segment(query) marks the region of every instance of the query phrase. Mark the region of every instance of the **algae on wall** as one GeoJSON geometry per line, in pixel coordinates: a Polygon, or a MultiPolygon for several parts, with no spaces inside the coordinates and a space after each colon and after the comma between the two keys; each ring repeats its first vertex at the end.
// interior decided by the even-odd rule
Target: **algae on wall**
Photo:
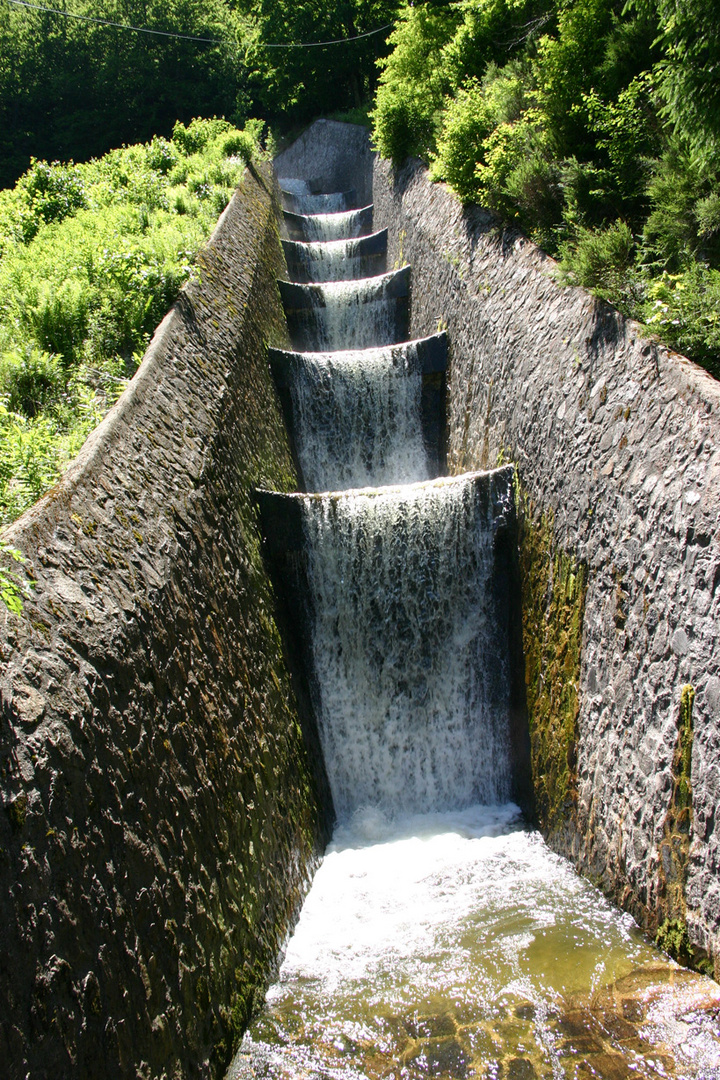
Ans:
{"type": "Polygon", "coordinates": [[[649,917],[650,928],[656,928],[656,942],[679,962],[713,976],[713,965],[705,951],[690,943],[687,926],[687,903],[686,892],[693,824],[692,762],[694,686],[687,684],[681,688],[680,703],[677,715],[677,739],[672,765],[672,789],[669,807],[663,825],[663,835],[658,852],[659,858],[656,912],[649,917]]]}
{"type": "Polygon", "coordinates": [[[524,496],[519,538],[526,690],[531,746],[532,776],[536,811],[542,831],[547,836],[564,832],[576,813],[579,692],[583,621],[587,583],[587,567],[554,543],[553,513],[537,514],[528,499],[524,496]]]}

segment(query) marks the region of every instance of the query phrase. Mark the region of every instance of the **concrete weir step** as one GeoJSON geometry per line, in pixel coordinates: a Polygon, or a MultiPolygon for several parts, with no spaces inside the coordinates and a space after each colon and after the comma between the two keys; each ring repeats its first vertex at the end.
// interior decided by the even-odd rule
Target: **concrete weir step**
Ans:
{"type": "Polygon", "coordinates": [[[406,267],[371,279],[325,283],[300,283],[280,280],[278,284],[286,315],[293,349],[303,351],[318,351],[342,349],[360,349],[397,343],[408,339],[409,323],[410,267],[406,267]]]}
{"type": "Polygon", "coordinates": [[[304,242],[327,241],[360,237],[371,234],[373,227],[373,206],[371,204],[358,209],[309,215],[283,209],[283,226],[289,240],[304,242]]]}
{"type": "Polygon", "coordinates": [[[269,348],[268,358],[289,434],[302,487],[307,490],[307,478],[298,448],[302,443],[302,394],[298,399],[298,383],[303,379],[312,386],[313,408],[327,417],[325,432],[327,440],[335,441],[337,437],[336,426],[343,423],[344,408],[347,404],[345,388],[336,386],[331,373],[345,368],[357,370],[361,363],[369,367],[389,361],[401,376],[421,375],[420,418],[423,445],[430,477],[442,476],[446,471],[446,380],[448,345],[446,332],[441,332],[425,338],[380,348],[334,353],[305,353],[269,348]]]}
{"type": "Polygon", "coordinates": [[[387,228],[360,238],[346,238],[322,242],[301,242],[290,240],[281,240],[290,279],[300,283],[358,279],[384,274],[387,268],[387,228]]]}
{"type": "Polygon", "coordinates": [[[280,190],[283,207],[288,211],[301,214],[316,214],[345,211],[357,208],[357,192],[352,189],[342,192],[322,194],[299,194],[281,189],[280,190]]]}
{"type": "MultiPolygon", "coordinates": [[[[294,653],[293,660],[312,686],[315,674],[310,643],[313,614],[310,597],[308,540],[303,523],[304,514],[322,513],[324,505],[354,498],[359,492],[351,490],[292,494],[256,489],[253,496],[259,515],[264,559],[274,583],[288,650],[294,653]]],[[[514,552],[516,522],[513,498],[514,471],[511,464],[497,469],[451,477],[441,477],[425,483],[393,488],[365,488],[362,493],[370,501],[384,497],[384,492],[406,490],[409,499],[422,501],[425,491],[446,485],[453,487],[466,486],[472,490],[472,496],[484,511],[493,533],[493,604],[507,613],[507,597],[515,597],[518,589],[514,552]]]]}

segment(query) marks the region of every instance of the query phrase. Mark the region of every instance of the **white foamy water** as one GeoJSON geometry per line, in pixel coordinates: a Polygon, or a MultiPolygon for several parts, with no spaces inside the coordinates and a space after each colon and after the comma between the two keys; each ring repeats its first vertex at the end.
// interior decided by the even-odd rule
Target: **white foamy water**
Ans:
{"type": "MultiPolygon", "coordinates": [[[[517,807],[472,806],[463,811],[386,820],[377,812],[361,812],[338,830],[314,881],[264,1012],[247,1033],[230,1074],[232,1078],[371,1080],[420,1080],[428,1076],[573,1080],[588,1077],[688,1078],[718,1080],[718,1042],[707,1022],[703,1034],[687,1008],[680,1020],[676,987],[679,969],[645,941],[630,917],[611,906],[562,859],[549,851],[539,834],[519,829],[517,807]],[[622,995],[624,979],[641,987],[632,999],[633,1015],[650,998],[648,1022],[631,1032],[618,999],[615,1013],[603,988],[614,983],[622,995]]],[[[707,1008],[709,997],[696,990],[695,1008],[707,1008]]]]}
{"type": "Polygon", "coordinates": [[[319,241],[333,241],[343,239],[357,238],[364,235],[368,207],[359,210],[309,215],[305,216],[303,223],[306,238],[308,242],[319,241]]]}
{"type": "Polygon", "coordinates": [[[397,484],[430,479],[429,466],[423,440],[421,414],[422,375],[416,347],[411,345],[352,352],[306,354],[293,358],[290,388],[295,419],[295,446],[307,491],[324,491],[397,484]]]}
{"type": "Polygon", "coordinates": [[[618,913],[575,873],[566,861],[552,854],[537,833],[518,830],[519,810],[511,804],[490,807],[472,806],[463,811],[399,817],[392,822],[377,811],[362,810],[335,832],[287,949],[280,978],[268,997],[269,1005],[284,995],[292,980],[313,980],[315,994],[353,993],[362,983],[375,1004],[404,998],[410,986],[420,998],[433,997],[439,988],[485,1004],[503,994],[533,1000],[536,989],[558,993],[581,988],[589,978],[602,981],[614,973],[619,954],[636,961],[649,954],[629,916],[618,913]],[[573,964],[558,972],[545,945],[559,924],[567,925],[569,916],[577,931],[573,964]],[[464,940],[472,934],[471,948],[464,940]]]}
{"type": "Polygon", "coordinates": [[[347,281],[361,278],[366,275],[363,271],[368,262],[367,256],[352,254],[357,248],[356,242],[350,238],[326,242],[296,243],[296,250],[309,281],[318,282],[347,281]]]}
{"type": "Polygon", "coordinates": [[[498,617],[489,585],[493,569],[493,511],[486,498],[487,486],[479,488],[472,479],[462,478],[401,487],[303,498],[303,524],[307,543],[311,606],[313,613],[312,650],[319,697],[317,712],[324,757],[339,822],[345,821],[359,807],[370,806],[391,814],[465,807],[475,802],[496,803],[506,800],[510,789],[508,754],[509,678],[504,643],[498,640],[498,617]]]}

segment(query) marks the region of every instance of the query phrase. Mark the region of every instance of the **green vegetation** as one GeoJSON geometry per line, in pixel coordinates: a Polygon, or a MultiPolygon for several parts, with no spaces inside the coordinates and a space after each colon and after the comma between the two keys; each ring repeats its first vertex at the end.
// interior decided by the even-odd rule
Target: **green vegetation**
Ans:
{"type": "Polygon", "coordinates": [[[686,893],[693,819],[692,767],[694,687],[688,683],[681,688],[677,723],[678,733],[672,765],[672,790],[669,808],[663,826],[663,837],[659,845],[658,898],[655,920],[657,944],[679,962],[710,976],[714,975],[713,965],[705,951],[690,942],[687,924],[687,904],[686,893]]]}
{"type": "Polygon", "coordinates": [[[682,687],[678,721],[678,734],[672,766],[673,785],[670,803],[663,827],[663,838],[659,846],[658,921],[657,942],[680,962],[688,963],[691,953],[685,921],[686,909],[685,895],[693,817],[691,773],[693,734],[692,715],[695,692],[690,684],[682,687]]]}
{"type": "MultiPolygon", "coordinates": [[[[19,615],[23,609],[23,594],[27,595],[30,587],[29,582],[23,578],[17,571],[7,566],[0,566],[0,599],[5,606],[12,614],[19,615]]],[[[19,550],[5,543],[0,540],[0,557],[23,565],[27,561],[19,550]]]]}
{"type": "Polygon", "coordinates": [[[149,144],[125,147],[82,165],[64,165],[35,161],[13,189],[0,192],[0,524],[12,520],[57,481],[61,471],[123,389],[139,361],[153,331],[192,272],[192,261],[239,182],[247,161],[257,150],[262,124],[252,120],[242,132],[223,120],[194,120],[188,127],[176,123],[171,141],[156,136],[149,144]]]}
{"type": "Polygon", "coordinates": [[[387,32],[362,38],[346,45],[288,49],[267,49],[265,44],[288,42],[303,43],[337,41],[372,32],[394,21],[400,0],[344,0],[339,4],[318,0],[240,0],[237,34],[242,44],[247,86],[254,112],[283,127],[290,112],[294,124],[309,120],[332,109],[360,109],[372,96],[377,80],[376,59],[386,51],[387,32]]]}
{"type": "Polygon", "coordinates": [[[426,159],[434,179],[447,181],[464,202],[479,202],[521,229],[559,260],[562,280],[588,288],[647,325],[650,332],[720,375],[720,8],[710,0],[537,0],[428,0],[403,7],[390,41],[394,51],[384,61],[373,115],[375,144],[382,154],[399,165],[410,153],[426,159]]]}
{"type": "Polygon", "coordinates": [[[169,138],[176,120],[188,124],[192,117],[222,115],[241,128],[250,116],[258,116],[282,130],[331,109],[350,109],[371,98],[377,79],[376,58],[385,51],[385,32],[336,47],[273,49],[266,45],[305,43],[347,38],[378,29],[394,20],[399,0],[345,0],[341,5],[319,0],[125,0],[48,0],[39,7],[57,8],[60,14],[0,3],[0,187],[11,185],[28,167],[31,157],[83,161],[126,143],[143,142],[158,134],[169,138]],[[155,33],[133,32],[120,26],[132,26],[155,33]],[[99,25],[98,19],[122,25],[99,25]]]}
{"type": "Polygon", "coordinates": [[[554,523],[551,515],[537,516],[526,498],[521,498],[520,559],[523,623],[523,639],[534,795],[539,822],[546,835],[562,829],[574,814],[577,796],[577,721],[579,713],[579,686],[583,622],[587,584],[587,567],[553,545],[554,523]]]}

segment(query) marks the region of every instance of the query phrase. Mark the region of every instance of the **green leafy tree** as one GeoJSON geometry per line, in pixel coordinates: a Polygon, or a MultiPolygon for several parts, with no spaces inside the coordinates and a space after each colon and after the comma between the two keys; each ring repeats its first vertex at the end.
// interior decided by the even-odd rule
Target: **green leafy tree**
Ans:
{"type": "Polygon", "coordinates": [[[249,91],[268,117],[278,117],[292,109],[294,122],[324,112],[359,106],[371,96],[376,84],[376,60],[385,53],[388,31],[378,34],[370,33],[393,22],[397,14],[398,0],[342,0],[334,5],[324,0],[247,0],[238,7],[238,36],[242,38],[244,59],[249,75],[249,91]],[[338,40],[347,44],[317,46],[312,43],[338,40]],[[312,47],[272,48],[268,45],[307,45],[312,47]]]}
{"type": "Polygon", "coordinates": [[[415,7],[406,6],[401,13],[396,27],[388,40],[394,51],[387,59],[381,61],[382,72],[372,115],[374,145],[384,157],[399,163],[412,154],[428,157],[435,148],[435,135],[446,96],[452,87],[442,62],[442,49],[451,38],[460,18],[454,7],[449,8],[420,4],[415,7]]]}
{"type": "Polygon", "coordinates": [[[128,31],[79,19],[0,4],[0,184],[10,184],[27,166],[31,157],[83,160],[126,142],[149,139],[153,134],[169,134],[176,119],[186,122],[199,114],[225,113],[233,116],[245,79],[230,9],[225,0],[66,0],[63,9],[72,15],[220,41],[219,45],[128,31]]]}
{"type": "Polygon", "coordinates": [[[664,55],[659,67],[660,89],[665,103],[664,114],[674,127],[676,133],[686,140],[699,158],[720,166],[720,6],[713,0],[654,0],[660,28],[660,40],[664,55]]]}

